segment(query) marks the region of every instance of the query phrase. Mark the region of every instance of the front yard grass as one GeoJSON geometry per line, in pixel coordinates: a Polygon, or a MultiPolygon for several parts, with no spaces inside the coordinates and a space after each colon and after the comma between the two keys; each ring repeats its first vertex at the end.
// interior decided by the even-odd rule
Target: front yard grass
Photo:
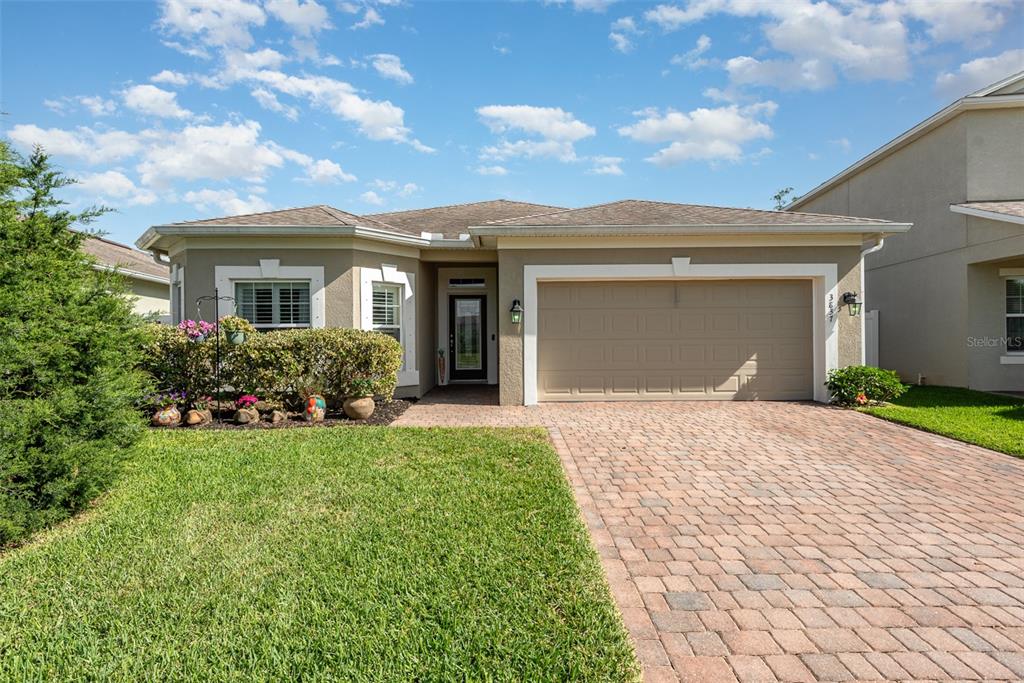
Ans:
{"type": "Polygon", "coordinates": [[[521,430],[366,428],[254,431],[148,433],[118,484],[94,509],[19,549],[0,555],[0,680],[327,680],[350,681],[463,680],[537,681],[637,679],[638,665],[556,456],[542,431],[521,430]]]}
{"type": "Polygon", "coordinates": [[[958,388],[933,386],[912,386],[905,394],[890,404],[861,408],[862,411],[885,419],[1020,457],[1024,457],[1024,400],[1007,396],[958,388]]]}

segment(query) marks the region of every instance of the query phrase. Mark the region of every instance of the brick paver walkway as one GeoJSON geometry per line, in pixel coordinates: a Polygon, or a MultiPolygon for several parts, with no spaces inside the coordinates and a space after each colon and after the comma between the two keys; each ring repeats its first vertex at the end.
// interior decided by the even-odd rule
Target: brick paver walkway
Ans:
{"type": "Polygon", "coordinates": [[[478,389],[472,405],[459,404],[453,392],[419,402],[396,425],[543,425],[549,428],[604,564],[610,586],[634,641],[648,681],[1023,680],[1024,670],[1024,462],[849,411],[792,403],[605,403],[503,408],[493,405],[492,396],[478,389]]]}

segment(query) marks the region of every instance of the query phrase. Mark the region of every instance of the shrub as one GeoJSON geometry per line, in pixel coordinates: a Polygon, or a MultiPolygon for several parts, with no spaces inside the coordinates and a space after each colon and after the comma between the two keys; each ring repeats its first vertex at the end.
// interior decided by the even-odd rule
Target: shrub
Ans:
{"type": "Polygon", "coordinates": [[[72,182],[50,167],[47,157],[38,150],[25,162],[0,141],[0,305],[0,547],[15,543],[33,532],[74,514],[111,483],[126,447],[138,436],[142,421],[133,404],[145,393],[144,375],[134,370],[142,338],[139,318],[133,314],[124,279],[119,274],[95,270],[94,261],[79,249],[86,235],[70,230],[71,225],[87,223],[103,211],[89,210],[77,215],[65,211],[53,191],[72,182]]]}
{"type": "Polygon", "coordinates": [[[861,405],[871,402],[886,402],[901,396],[908,388],[901,382],[896,372],[868,366],[848,366],[844,368],[829,371],[826,384],[835,403],[843,405],[861,405]]]}
{"type": "Polygon", "coordinates": [[[186,407],[194,405],[195,400],[212,394],[216,388],[214,368],[215,362],[215,346],[212,340],[200,341],[193,340],[200,328],[195,324],[191,326],[184,324],[177,327],[155,324],[146,326],[146,334],[139,366],[150,375],[159,391],[181,393],[186,407]]]}

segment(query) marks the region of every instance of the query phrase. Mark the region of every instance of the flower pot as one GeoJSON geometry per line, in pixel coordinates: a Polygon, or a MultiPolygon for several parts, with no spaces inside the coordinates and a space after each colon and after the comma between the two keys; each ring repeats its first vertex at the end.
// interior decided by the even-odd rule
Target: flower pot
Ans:
{"type": "Polygon", "coordinates": [[[241,425],[253,423],[258,423],[260,419],[260,413],[254,408],[240,408],[235,412],[234,419],[236,423],[241,425]]]}
{"type": "Polygon", "coordinates": [[[181,414],[177,407],[172,405],[158,410],[152,417],[151,424],[157,427],[170,427],[178,425],[181,419],[181,414]]]}
{"type": "Polygon", "coordinates": [[[191,426],[196,426],[211,423],[213,420],[212,412],[208,409],[192,409],[187,412],[185,416],[185,424],[191,426]]]}
{"type": "Polygon", "coordinates": [[[246,332],[239,330],[231,331],[226,333],[227,342],[232,345],[240,345],[244,343],[246,339],[246,332]]]}
{"type": "Polygon", "coordinates": [[[352,419],[359,420],[367,419],[373,414],[375,407],[375,403],[373,397],[352,397],[344,400],[343,405],[343,410],[348,417],[352,419]]]}
{"type": "Polygon", "coordinates": [[[311,395],[306,400],[304,412],[304,417],[307,422],[323,422],[326,410],[326,403],[324,398],[319,395],[311,395]]]}

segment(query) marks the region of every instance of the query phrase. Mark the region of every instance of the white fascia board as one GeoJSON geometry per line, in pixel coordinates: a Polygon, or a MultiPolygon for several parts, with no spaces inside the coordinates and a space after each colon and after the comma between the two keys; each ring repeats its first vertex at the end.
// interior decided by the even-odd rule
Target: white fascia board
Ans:
{"type": "Polygon", "coordinates": [[[822,233],[845,234],[892,234],[905,233],[911,229],[913,223],[895,223],[881,222],[840,225],[834,224],[782,224],[776,225],[754,224],[692,224],[649,226],[642,225],[534,226],[470,226],[469,230],[474,237],[507,236],[539,236],[610,235],[643,236],[760,234],[818,234],[822,233]]]}
{"type": "Polygon", "coordinates": [[[169,276],[163,277],[106,264],[97,263],[93,265],[93,269],[104,272],[115,272],[130,278],[161,284],[169,285],[170,281],[169,276]]]}
{"type": "Polygon", "coordinates": [[[912,142],[926,133],[967,110],[1015,107],[1024,106],[1024,95],[1003,95],[987,97],[973,95],[958,100],[874,151],[798,198],[785,207],[785,211],[793,211],[827,191],[837,184],[847,179],[891,153],[912,142]]]}
{"type": "Polygon", "coordinates": [[[959,206],[954,204],[949,206],[950,211],[961,214],[991,220],[1024,225],[1024,217],[969,207],[959,206]]]}
{"type": "Polygon", "coordinates": [[[294,225],[267,226],[263,225],[212,225],[196,226],[171,224],[152,226],[135,242],[138,247],[145,250],[151,249],[163,237],[234,236],[273,237],[305,236],[334,237],[356,237],[369,240],[425,248],[473,248],[473,243],[469,238],[449,239],[424,233],[419,236],[400,233],[364,226],[333,226],[325,227],[294,225]]]}

